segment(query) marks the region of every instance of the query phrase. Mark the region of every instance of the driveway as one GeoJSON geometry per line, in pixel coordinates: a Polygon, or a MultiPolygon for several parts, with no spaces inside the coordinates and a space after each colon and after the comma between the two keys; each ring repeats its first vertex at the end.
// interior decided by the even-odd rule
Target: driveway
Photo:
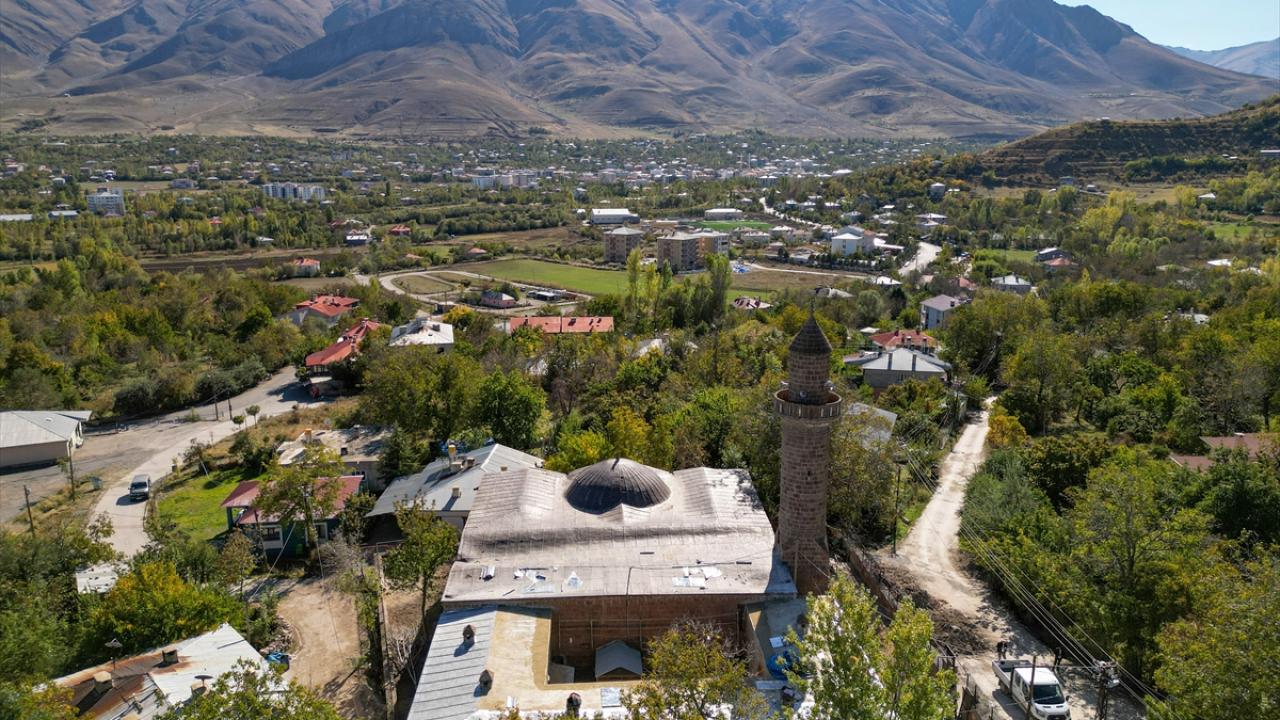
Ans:
{"type": "MultiPolygon", "coordinates": [[[[945,616],[949,624],[961,625],[974,640],[976,647],[958,651],[957,668],[961,681],[976,685],[981,700],[997,709],[997,716],[1021,718],[1025,715],[999,687],[990,665],[996,657],[995,644],[1002,639],[1011,642],[1010,657],[1038,656],[1041,662],[1052,662],[1053,650],[1014,617],[1013,613],[993,591],[964,568],[959,555],[960,512],[964,504],[966,486],[985,459],[989,414],[985,411],[966,427],[942,464],[936,491],[894,557],[882,552],[878,558],[885,565],[909,577],[916,588],[926,593],[934,604],[935,616],[945,616]]],[[[1069,674],[1062,678],[1068,689],[1073,718],[1095,718],[1096,692],[1083,674],[1069,674]]],[[[1110,707],[1112,718],[1137,718],[1142,716],[1121,692],[1113,692],[1110,707]]],[[[985,708],[980,717],[989,717],[985,708]]]]}
{"type": "MultiPolygon", "coordinates": [[[[238,428],[227,416],[227,406],[224,400],[221,405],[221,419],[204,419],[189,423],[185,418],[189,411],[183,411],[113,433],[92,435],[84,444],[95,455],[108,451],[129,459],[127,463],[109,465],[112,473],[101,475],[105,486],[92,515],[106,514],[112,522],[113,533],[109,540],[115,549],[127,557],[136,553],[148,542],[143,526],[146,503],[131,501],[127,496],[128,485],[136,474],[149,474],[155,485],[169,473],[175,460],[180,459],[192,442],[215,443],[233,434],[238,428]]],[[[313,400],[295,381],[293,368],[285,368],[255,387],[230,399],[232,411],[238,414],[252,404],[260,407],[258,420],[292,410],[295,405],[304,407],[325,402],[313,400]]],[[[208,415],[213,411],[204,407],[201,414],[208,415]]]]}
{"type": "Polygon", "coordinates": [[[941,251],[941,246],[921,241],[918,244],[917,253],[901,267],[902,276],[916,271],[924,272],[925,268],[935,260],[941,251]]]}

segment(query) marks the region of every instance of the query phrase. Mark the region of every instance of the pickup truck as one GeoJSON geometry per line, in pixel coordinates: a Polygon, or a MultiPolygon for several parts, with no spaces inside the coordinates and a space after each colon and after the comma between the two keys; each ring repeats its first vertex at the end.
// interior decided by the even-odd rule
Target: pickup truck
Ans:
{"type": "Polygon", "coordinates": [[[139,474],[134,477],[129,487],[129,497],[133,500],[145,500],[149,499],[151,491],[151,480],[148,474],[139,474]]]}
{"type": "Polygon", "coordinates": [[[1049,667],[1035,667],[1034,672],[1030,661],[1020,659],[992,660],[992,668],[998,679],[1001,689],[1007,692],[1018,706],[1026,710],[1028,706],[1028,697],[1031,697],[1029,720],[1070,720],[1071,714],[1067,704],[1067,699],[1059,680],[1049,667]]]}

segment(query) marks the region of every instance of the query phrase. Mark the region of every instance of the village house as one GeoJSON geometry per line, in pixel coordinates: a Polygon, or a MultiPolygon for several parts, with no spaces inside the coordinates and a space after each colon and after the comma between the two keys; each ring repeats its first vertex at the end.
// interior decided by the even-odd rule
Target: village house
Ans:
{"type": "Polygon", "coordinates": [[[479,304],[485,307],[500,309],[509,309],[517,306],[517,299],[509,294],[494,290],[484,290],[480,293],[479,304]]]}
{"type": "Polygon", "coordinates": [[[424,345],[433,347],[442,353],[451,351],[454,343],[454,330],[453,325],[422,317],[413,319],[408,323],[393,328],[390,341],[390,345],[394,347],[403,347],[413,345],[424,345]]]}
{"type": "Polygon", "coordinates": [[[1251,463],[1257,461],[1264,448],[1270,448],[1275,451],[1280,449],[1277,444],[1280,440],[1274,434],[1269,437],[1263,433],[1237,433],[1229,436],[1207,436],[1199,438],[1207,450],[1206,454],[1195,455],[1173,454],[1169,456],[1171,461],[1181,467],[1198,472],[1205,472],[1216,462],[1212,454],[1218,451],[1242,451],[1251,463]]]}
{"type": "Polygon", "coordinates": [[[991,286],[996,289],[1021,295],[1025,295],[1031,292],[1032,286],[1031,281],[1013,274],[1002,276],[991,279],[991,286]]]}
{"type": "Polygon", "coordinates": [[[628,209],[624,208],[595,208],[590,211],[589,222],[593,225],[619,225],[635,221],[639,218],[628,209]]]}
{"type": "Polygon", "coordinates": [[[321,274],[321,263],[318,259],[310,258],[295,258],[290,263],[291,274],[295,277],[315,277],[321,274]]]}
{"type": "Polygon", "coordinates": [[[304,367],[311,373],[326,373],[334,366],[348,361],[358,354],[360,346],[369,333],[384,326],[381,324],[365,318],[343,333],[336,342],[320,350],[310,354],[304,359],[304,367]]]}
{"type": "Polygon", "coordinates": [[[531,327],[539,330],[546,334],[586,334],[610,332],[614,331],[614,318],[610,316],[525,316],[509,318],[506,323],[506,330],[508,334],[522,327],[531,327]]]}
{"type": "Polygon", "coordinates": [[[117,188],[99,187],[95,193],[88,194],[86,198],[87,205],[89,210],[100,215],[117,216],[123,216],[126,209],[126,204],[123,190],[117,188]]]}
{"type": "Polygon", "coordinates": [[[921,302],[921,318],[924,329],[929,330],[942,326],[953,310],[960,305],[964,304],[965,300],[945,295],[936,295],[921,302]]]}
{"type": "Polygon", "coordinates": [[[447,455],[431,462],[418,472],[393,479],[380,495],[374,507],[366,516],[370,521],[370,539],[374,542],[388,542],[400,538],[395,522],[396,506],[403,503],[414,503],[420,507],[433,509],[438,517],[460,529],[465,525],[480,487],[490,478],[520,469],[541,467],[542,459],[500,444],[489,445],[460,453],[456,446],[451,444],[447,455]]]}
{"type": "Polygon", "coordinates": [[[868,233],[860,228],[847,227],[830,239],[830,254],[837,257],[844,257],[856,254],[869,254],[875,251],[875,234],[868,233]]]}
{"type": "Polygon", "coordinates": [[[307,450],[321,448],[331,451],[351,474],[366,478],[365,488],[376,490],[382,488],[379,479],[379,459],[391,431],[382,428],[357,425],[349,428],[329,428],[320,430],[306,429],[294,440],[282,442],[276,449],[277,461],[280,466],[287,467],[303,460],[307,450]]]}
{"type": "MultiPolygon", "coordinates": [[[[261,492],[260,481],[252,480],[239,483],[221,504],[226,513],[227,530],[242,530],[267,556],[294,555],[305,552],[306,535],[304,531],[305,524],[296,520],[286,520],[260,512],[255,506],[261,492]]],[[[338,531],[340,514],[350,497],[359,491],[365,478],[359,475],[345,475],[338,478],[322,478],[316,481],[325,493],[333,493],[334,500],[332,509],[316,519],[312,535],[316,542],[325,542],[338,531]]]]}
{"type": "Polygon", "coordinates": [[[873,334],[868,339],[878,350],[894,350],[900,347],[929,354],[933,354],[938,349],[938,341],[933,337],[915,329],[900,329],[895,331],[873,334]]]}
{"type": "Polygon", "coordinates": [[[732,307],[738,310],[750,311],[770,309],[772,305],[756,297],[740,296],[732,301],[732,307]]]}
{"type": "Polygon", "coordinates": [[[951,365],[931,355],[900,347],[893,350],[868,353],[862,355],[845,357],[845,366],[862,368],[864,381],[871,387],[878,390],[909,380],[925,381],[936,378],[945,381],[950,377],[951,365]]]}
{"type": "Polygon", "coordinates": [[[109,661],[53,680],[52,684],[71,691],[70,704],[76,708],[76,717],[88,720],[151,720],[182,706],[193,698],[206,692],[217,679],[244,664],[258,672],[274,678],[269,664],[250,643],[229,625],[224,623],[213,631],[129,657],[109,661]]]}
{"type": "Polygon", "coordinates": [[[329,327],[337,325],[341,318],[359,306],[360,301],[355,298],[332,295],[317,295],[310,300],[297,303],[292,311],[288,312],[288,319],[295,324],[300,326],[309,319],[314,319],[329,327]]]}

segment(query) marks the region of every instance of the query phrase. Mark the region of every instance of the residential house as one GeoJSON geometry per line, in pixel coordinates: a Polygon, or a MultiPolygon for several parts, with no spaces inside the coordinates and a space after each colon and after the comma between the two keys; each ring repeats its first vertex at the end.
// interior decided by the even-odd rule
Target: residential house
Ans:
{"type": "Polygon", "coordinates": [[[1203,472],[1212,466],[1215,460],[1212,454],[1216,451],[1228,450],[1244,452],[1250,461],[1256,461],[1265,448],[1273,452],[1280,451],[1280,437],[1275,434],[1255,433],[1237,433],[1229,436],[1207,436],[1199,438],[1207,449],[1207,454],[1193,455],[1171,454],[1170,460],[1181,467],[1199,472],[1203,472]]]}
{"type": "Polygon", "coordinates": [[[517,303],[516,298],[506,293],[494,290],[485,290],[480,293],[479,304],[486,307],[498,309],[507,309],[515,307],[517,303]]]}
{"type": "Polygon", "coordinates": [[[288,314],[288,318],[297,325],[301,325],[309,319],[315,319],[330,327],[334,326],[347,314],[359,306],[359,299],[332,295],[317,295],[310,300],[297,303],[292,311],[288,314]]]}
{"type": "Polygon", "coordinates": [[[845,366],[862,368],[864,381],[871,387],[878,390],[912,379],[922,381],[936,378],[945,382],[950,375],[951,365],[933,356],[900,347],[890,351],[880,351],[845,358],[845,366]]]}
{"type": "Polygon", "coordinates": [[[921,313],[924,329],[929,330],[942,326],[953,310],[960,305],[966,303],[964,299],[954,297],[946,295],[938,295],[921,302],[921,313]]]}
{"type": "Polygon", "coordinates": [[[610,332],[614,330],[614,318],[610,316],[524,316],[507,319],[507,330],[508,334],[522,327],[532,327],[540,330],[545,334],[589,334],[610,332]]]}
{"type": "Polygon", "coordinates": [[[291,261],[290,266],[291,273],[295,277],[315,277],[321,274],[321,263],[318,259],[310,258],[296,258],[291,261]]]}
{"type": "Polygon", "coordinates": [[[928,191],[929,198],[935,201],[939,201],[945,196],[947,188],[945,184],[940,182],[935,182],[930,184],[928,191]]]}
{"type": "Polygon", "coordinates": [[[310,354],[304,359],[304,365],[309,373],[326,373],[334,366],[352,359],[359,351],[359,347],[369,333],[384,325],[365,318],[360,320],[357,324],[343,333],[336,342],[320,350],[310,354]]]}
{"type": "Polygon", "coordinates": [[[364,246],[370,244],[372,237],[368,231],[361,229],[349,230],[345,235],[344,241],[347,246],[364,246]]]}
{"type": "Polygon", "coordinates": [[[621,264],[625,263],[630,253],[642,245],[645,233],[639,229],[622,226],[609,231],[604,234],[604,262],[621,264]]]}
{"type": "Polygon", "coordinates": [[[732,305],[735,309],[749,311],[770,309],[772,305],[756,297],[740,296],[732,301],[732,305]]]}
{"type": "Polygon", "coordinates": [[[15,410],[0,412],[0,468],[6,468],[47,464],[71,457],[84,442],[83,425],[92,415],[91,411],[36,411],[15,410]]]}
{"type": "Polygon", "coordinates": [[[393,237],[407,237],[411,235],[412,231],[409,226],[402,224],[397,224],[388,229],[387,234],[393,237]]]}
{"type": "Polygon", "coordinates": [[[433,509],[439,517],[460,529],[464,526],[481,485],[490,478],[519,469],[541,467],[542,459],[500,444],[492,444],[464,452],[451,445],[447,456],[434,460],[418,472],[397,478],[390,482],[366,517],[370,520],[370,539],[376,542],[387,542],[401,537],[394,518],[397,504],[415,503],[420,507],[433,509]]]}
{"type": "Polygon", "coordinates": [[[427,318],[416,318],[408,323],[393,328],[390,341],[390,345],[394,347],[401,347],[413,345],[423,345],[432,346],[442,353],[448,352],[452,349],[454,342],[454,329],[452,325],[427,318]]]}
{"type": "Polygon", "coordinates": [[[849,227],[830,239],[830,252],[832,256],[843,257],[856,254],[868,254],[875,251],[875,234],[868,233],[860,228],[849,227]]]}
{"type": "Polygon", "coordinates": [[[379,459],[391,432],[382,428],[356,425],[348,428],[329,428],[320,430],[306,429],[294,440],[286,441],[277,446],[276,451],[278,464],[286,467],[302,460],[307,450],[322,448],[333,452],[351,475],[357,475],[366,478],[365,488],[375,490],[380,489],[379,474],[379,459]]]}
{"type": "Polygon", "coordinates": [[[1052,260],[1063,258],[1069,259],[1069,254],[1063,249],[1056,247],[1047,247],[1037,251],[1034,257],[1034,261],[1038,263],[1046,263],[1052,260]]]}
{"type": "Polygon", "coordinates": [[[52,680],[54,685],[70,691],[69,703],[76,708],[76,717],[88,720],[151,720],[182,706],[207,691],[216,680],[245,664],[270,678],[269,682],[282,690],[268,663],[251,644],[229,625],[225,623],[210,632],[125,658],[116,659],[52,680]]]}
{"type": "Polygon", "coordinates": [[[935,353],[938,348],[938,341],[933,337],[915,329],[900,329],[895,331],[873,334],[868,339],[878,350],[893,350],[901,347],[929,354],[935,353]]]}
{"type": "Polygon", "coordinates": [[[1013,274],[1009,274],[1004,276],[993,278],[991,282],[992,287],[998,290],[1013,292],[1020,295],[1027,295],[1032,289],[1032,285],[1030,281],[1013,274]]]}
{"type": "MultiPolygon", "coordinates": [[[[225,511],[228,530],[239,530],[258,543],[263,552],[271,556],[300,554],[305,551],[304,523],[294,520],[283,520],[277,516],[262,513],[254,506],[261,493],[260,481],[252,480],[239,483],[221,504],[225,511]]],[[[312,535],[317,542],[327,541],[339,529],[339,517],[349,498],[360,490],[364,477],[357,475],[347,475],[337,478],[323,478],[316,480],[324,494],[333,493],[335,499],[331,510],[318,517],[312,535]]]]}

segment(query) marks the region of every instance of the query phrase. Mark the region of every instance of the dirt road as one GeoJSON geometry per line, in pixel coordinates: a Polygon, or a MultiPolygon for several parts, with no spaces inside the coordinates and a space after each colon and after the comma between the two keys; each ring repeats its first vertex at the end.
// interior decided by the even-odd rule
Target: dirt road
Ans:
{"type": "Polygon", "coordinates": [[[293,680],[316,691],[335,705],[344,718],[370,718],[380,716],[382,702],[366,682],[364,669],[358,666],[361,650],[358,637],[359,628],[353,598],[333,588],[333,578],[311,578],[290,585],[274,588],[282,594],[278,613],[291,625],[294,637],[289,675],[293,680]]]}
{"type": "MultiPolygon", "coordinates": [[[[936,606],[950,608],[945,614],[964,626],[976,640],[977,647],[956,662],[962,684],[967,679],[978,688],[980,698],[997,709],[996,716],[1020,719],[1025,715],[999,687],[989,663],[996,658],[995,644],[1002,639],[1012,643],[1011,656],[1029,658],[1036,654],[1042,662],[1053,659],[1053,651],[1025,627],[985,583],[970,575],[962,566],[959,554],[960,515],[967,485],[985,458],[985,443],[988,431],[988,413],[984,411],[974,421],[967,425],[941,466],[936,492],[894,556],[881,554],[881,562],[910,577],[915,586],[926,593],[936,606]]],[[[1096,692],[1083,674],[1066,673],[1062,678],[1067,687],[1073,718],[1095,718],[1096,692]]],[[[1136,707],[1113,694],[1111,718],[1141,718],[1136,707]]],[[[980,717],[989,717],[985,708],[980,717]]]]}

